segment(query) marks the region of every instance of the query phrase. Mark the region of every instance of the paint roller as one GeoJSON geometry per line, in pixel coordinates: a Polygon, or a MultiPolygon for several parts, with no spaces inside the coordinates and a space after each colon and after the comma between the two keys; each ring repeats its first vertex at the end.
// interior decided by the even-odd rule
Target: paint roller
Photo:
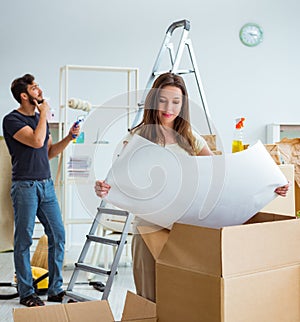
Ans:
{"type": "MultiPolygon", "coordinates": [[[[68,100],[68,106],[73,109],[81,110],[86,112],[89,113],[92,107],[91,103],[87,101],[79,99],[80,98],[72,98],[68,100]]],[[[74,124],[75,128],[76,127],[80,124],[79,123],[83,121],[83,119],[78,119],[74,124]]],[[[73,139],[77,137],[76,136],[72,135],[73,139]]]]}
{"type": "Polygon", "coordinates": [[[85,111],[86,112],[90,112],[90,111],[92,108],[92,104],[90,102],[83,100],[82,100],[78,98],[72,98],[68,100],[68,106],[71,108],[85,111]]]}

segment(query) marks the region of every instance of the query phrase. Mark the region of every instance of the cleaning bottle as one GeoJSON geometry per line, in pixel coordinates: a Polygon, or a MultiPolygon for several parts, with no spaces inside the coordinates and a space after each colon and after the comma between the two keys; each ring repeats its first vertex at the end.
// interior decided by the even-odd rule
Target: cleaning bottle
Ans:
{"type": "MultiPolygon", "coordinates": [[[[84,133],[82,130],[79,135],[77,137],[74,135],[72,135],[73,141],[72,139],[73,143],[84,143],[84,133]]],[[[79,119],[75,122],[73,126],[76,128],[76,126],[77,128],[80,122],[83,122],[84,119],[82,118],[79,119]]]]}
{"type": "Polygon", "coordinates": [[[233,139],[232,144],[232,153],[239,152],[244,150],[243,139],[243,130],[245,118],[241,117],[243,118],[238,118],[236,119],[235,130],[233,139]]]}

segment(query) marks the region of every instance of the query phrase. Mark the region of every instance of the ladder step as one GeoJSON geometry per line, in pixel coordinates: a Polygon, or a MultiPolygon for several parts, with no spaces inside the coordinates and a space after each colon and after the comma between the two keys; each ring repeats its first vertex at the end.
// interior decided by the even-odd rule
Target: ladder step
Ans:
{"type": "Polygon", "coordinates": [[[86,264],[82,263],[75,263],[75,267],[80,270],[96,274],[100,274],[109,275],[112,273],[110,272],[112,271],[101,268],[86,264]]]}
{"type": "MultiPolygon", "coordinates": [[[[178,70],[177,69],[176,74],[180,75],[185,74],[190,74],[195,72],[195,71],[191,69],[188,69],[184,70],[178,70]]],[[[169,72],[172,70],[167,70],[163,71],[159,71],[153,72],[154,77],[155,76],[158,76],[163,74],[167,72],[169,72]]]]}
{"type": "MultiPolygon", "coordinates": [[[[91,241],[108,245],[115,246],[119,245],[120,244],[120,240],[115,240],[103,237],[101,237],[93,235],[86,235],[87,239],[91,241]]],[[[125,244],[127,242],[126,240],[125,244]]]]}
{"type": "Polygon", "coordinates": [[[115,209],[105,208],[99,207],[98,210],[101,213],[116,215],[124,216],[128,217],[129,213],[127,211],[115,209]]]}
{"type": "Polygon", "coordinates": [[[85,295],[71,291],[66,291],[66,295],[69,299],[70,298],[74,299],[80,302],[88,301],[92,301],[99,300],[99,299],[87,296],[88,295],[85,295]]]}

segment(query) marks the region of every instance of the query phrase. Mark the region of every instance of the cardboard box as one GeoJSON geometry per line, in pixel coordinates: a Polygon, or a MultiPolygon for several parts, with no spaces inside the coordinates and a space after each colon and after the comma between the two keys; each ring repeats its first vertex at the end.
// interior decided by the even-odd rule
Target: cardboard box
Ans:
{"type": "MultiPolygon", "coordinates": [[[[258,213],[244,225],[233,226],[216,229],[180,224],[175,223],[168,237],[168,231],[159,232],[160,236],[158,240],[162,243],[166,240],[165,244],[156,248],[163,248],[157,258],[156,293],[157,317],[159,322],[180,322],[184,321],[195,322],[270,322],[291,322],[300,321],[300,254],[299,250],[300,240],[300,221],[294,217],[265,213],[258,213]],[[164,233],[166,238],[161,238],[164,233]]],[[[142,235],[150,250],[150,242],[155,243],[156,233],[142,235]]]]}
{"type": "Polygon", "coordinates": [[[282,164],[281,163],[279,148],[277,144],[266,144],[264,145],[267,150],[273,159],[276,163],[278,165],[282,164]]]}
{"type": "Polygon", "coordinates": [[[114,322],[114,319],[111,310],[107,301],[90,301],[88,302],[83,302],[64,304],[42,306],[38,307],[30,308],[19,308],[13,310],[13,314],[14,322],[22,322],[26,321],[35,322],[80,322],[92,322],[99,321],[110,322],[114,322]]]}
{"type": "Polygon", "coordinates": [[[216,150],[217,146],[216,148],[216,135],[212,134],[208,135],[201,135],[205,140],[208,146],[212,151],[216,150]]]}
{"type": "Polygon", "coordinates": [[[279,147],[280,155],[282,159],[285,164],[293,164],[295,168],[295,180],[299,187],[300,185],[300,138],[283,138],[281,141],[276,143],[279,147]]]}
{"type": "Polygon", "coordinates": [[[11,162],[11,158],[6,145],[3,137],[0,136],[0,176],[1,180],[0,189],[0,252],[6,251],[13,250],[14,230],[14,218],[12,202],[10,194],[11,184],[12,169],[11,162]]]}
{"type": "Polygon", "coordinates": [[[127,294],[124,307],[121,321],[128,322],[156,322],[156,304],[144,298],[133,293],[128,291],[127,294]]]}
{"type": "MultiPolygon", "coordinates": [[[[25,308],[18,308],[13,310],[13,314],[14,322],[74,322],[115,322],[114,318],[109,305],[108,301],[89,301],[87,302],[83,302],[64,304],[41,306],[43,307],[25,308]]],[[[149,301],[133,293],[128,291],[127,294],[121,321],[126,322],[156,322],[156,307],[155,303],[149,301]]]]}

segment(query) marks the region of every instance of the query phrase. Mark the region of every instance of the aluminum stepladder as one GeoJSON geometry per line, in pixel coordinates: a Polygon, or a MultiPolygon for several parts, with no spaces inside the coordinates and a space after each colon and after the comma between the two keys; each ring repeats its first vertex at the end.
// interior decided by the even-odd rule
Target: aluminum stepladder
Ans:
{"type": "Polygon", "coordinates": [[[96,299],[73,291],[77,279],[80,271],[84,271],[98,275],[106,276],[107,278],[101,300],[107,300],[112,286],[113,280],[117,272],[118,265],[123,251],[131,224],[133,216],[132,214],[126,211],[122,210],[105,208],[106,204],[106,201],[101,201],[101,203],[97,210],[97,212],[90,229],[89,233],[86,237],[86,240],[77,263],[75,263],[75,267],[68,285],[66,292],[66,299],[63,300],[67,302],[69,298],[79,301],[85,301],[96,300],[96,299]],[[84,262],[89,249],[93,242],[116,247],[116,250],[110,269],[102,268],[88,264],[84,262]],[[106,214],[111,215],[121,216],[125,217],[123,229],[120,235],[120,239],[116,240],[105,237],[99,236],[96,234],[100,221],[101,216],[106,214]]]}
{"type": "Polygon", "coordinates": [[[189,36],[190,26],[190,22],[187,20],[181,20],[171,24],[167,30],[161,47],[159,53],[155,62],[140,103],[138,105],[139,107],[132,125],[132,128],[136,126],[139,122],[142,116],[145,99],[156,77],[168,71],[178,75],[187,74],[194,74],[196,80],[197,86],[200,96],[202,106],[204,111],[207,124],[210,134],[212,134],[212,128],[210,122],[210,115],[208,110],[207,103],[196,60],[191,40],[188,36],[189,36]],[[179,69],[179,67],[185,48],[187,48],[192,68],[188,69],[179,69]],[[181,27],[183,28],[180,40],[175,54],[174,45],[172,41],[172,37],[174,30],[181,27]],[[160,68],[161,63],[166,52],[169,52],[171,67],[169,70],[162,71],[160,68]]]}

